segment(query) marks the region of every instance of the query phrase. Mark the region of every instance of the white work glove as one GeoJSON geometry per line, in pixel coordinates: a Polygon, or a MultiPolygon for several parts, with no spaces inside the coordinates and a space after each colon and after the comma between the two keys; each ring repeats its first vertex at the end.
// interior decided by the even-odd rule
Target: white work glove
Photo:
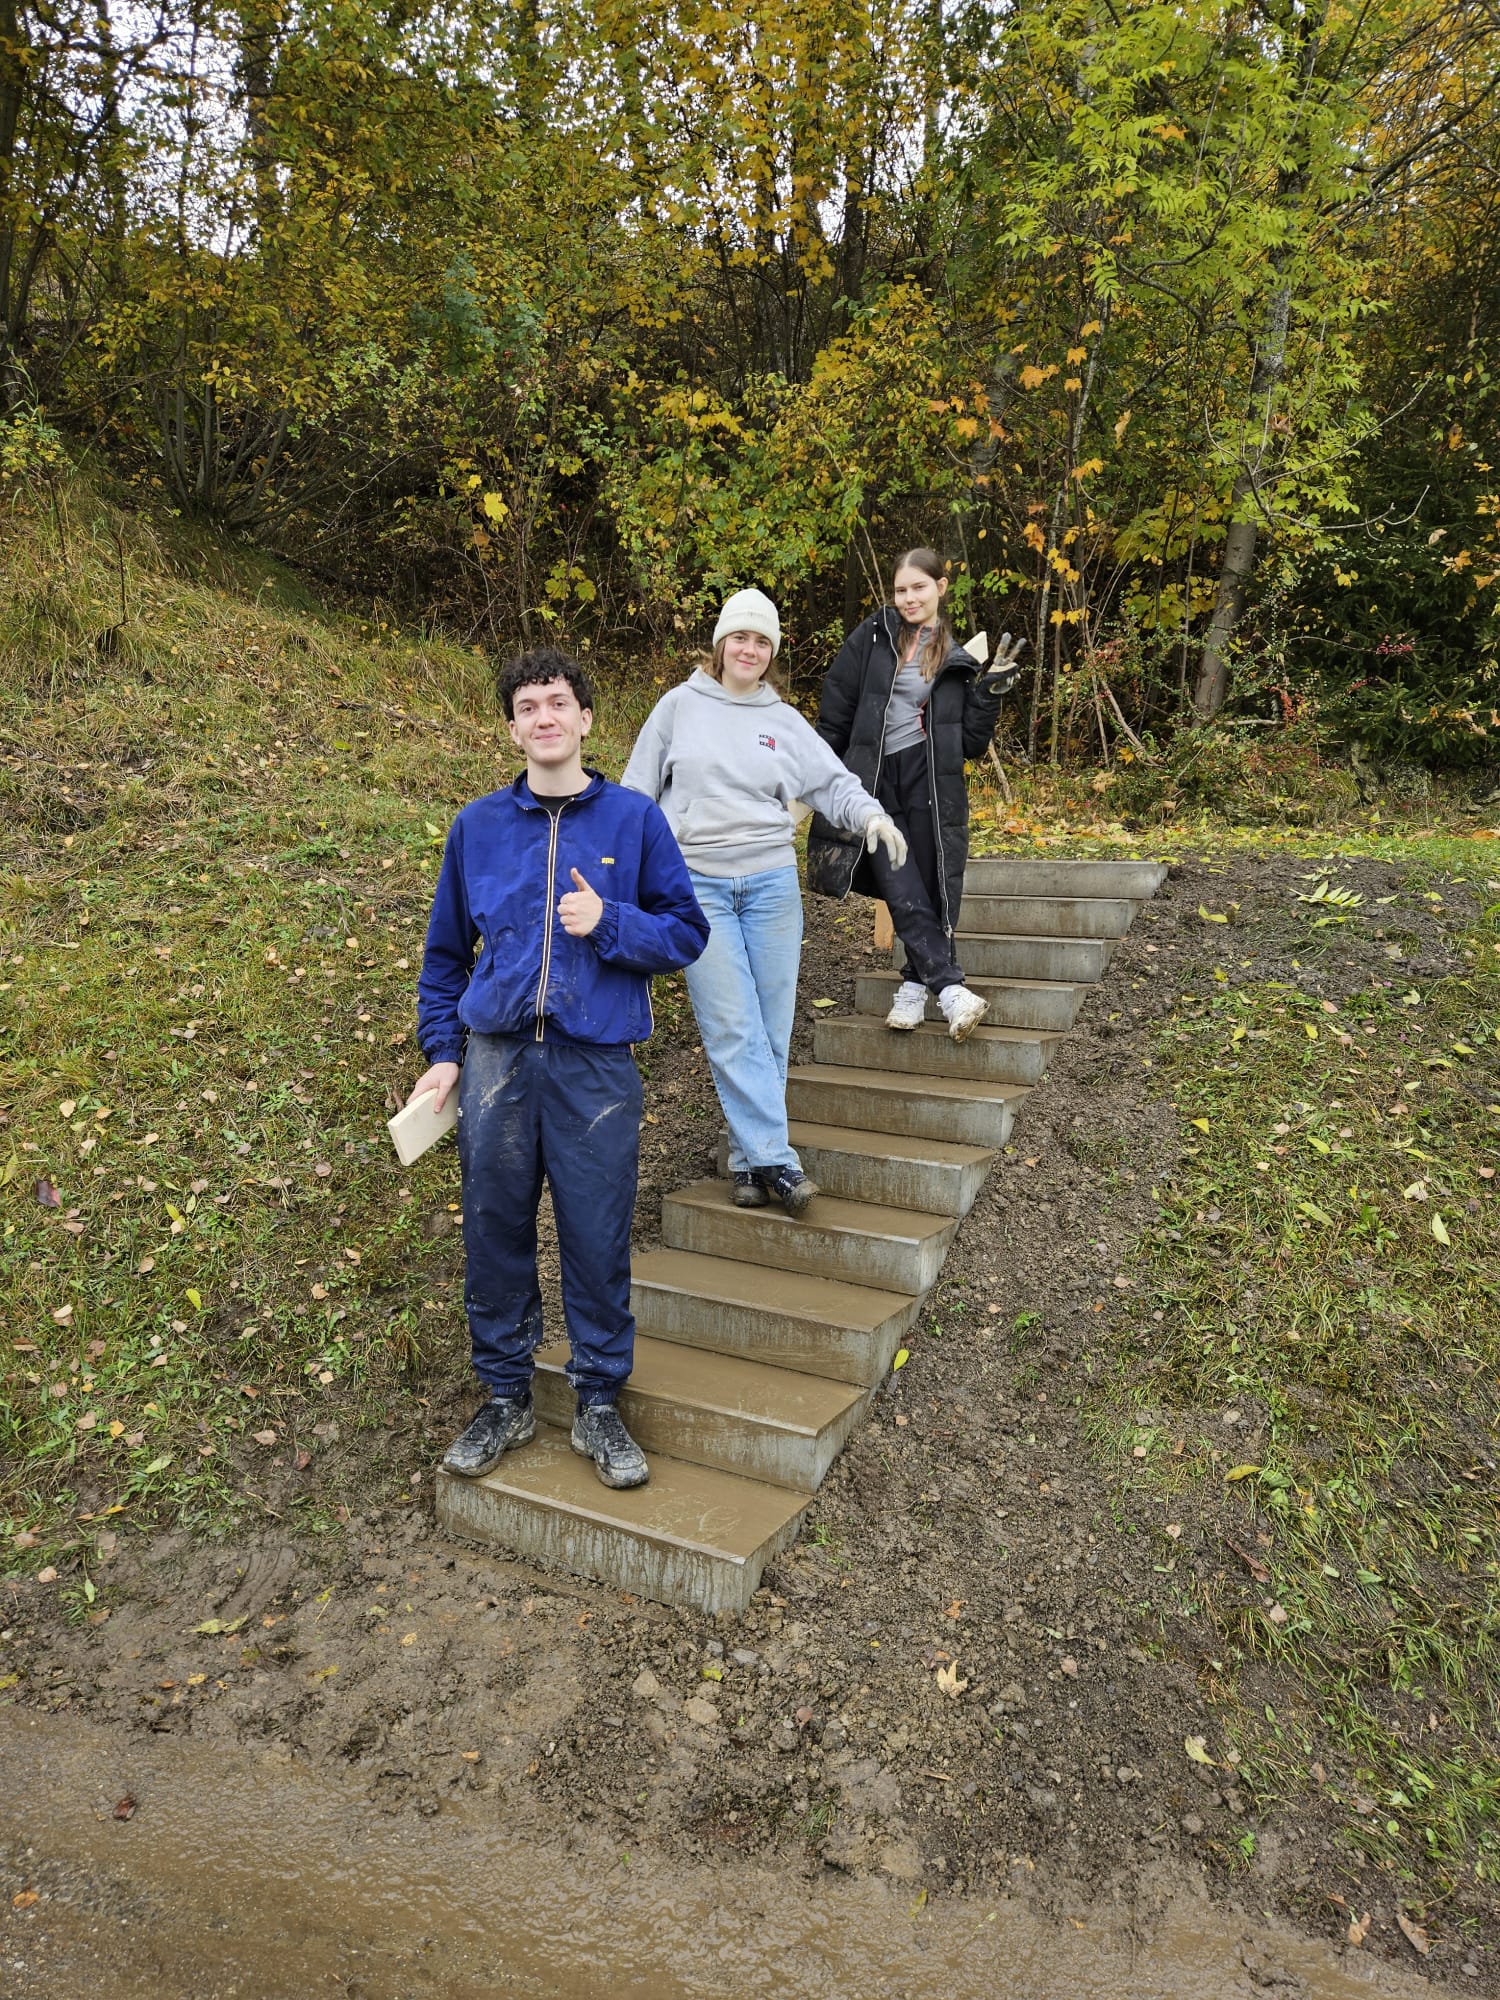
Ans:
{"type": "Polygon", "coordinates": [[[863,830],[867,852],[873,854],[878,845],[883,846],[891,865],[896,868],[903,866],[907,857],[907,844],[904,836],[890,817],[882,813],[874,815],[866,821],[863,830]]]}
{"type": "Polygon", "coordinates": [[[990,658],[986,672],[979,679],[979,686],[987,692],[1005,692],[1012,686],[1020,671],[1017,660],[1029,641],[1024,636],[1014,637],[1008,632],[1002,635],[990,658]]]}

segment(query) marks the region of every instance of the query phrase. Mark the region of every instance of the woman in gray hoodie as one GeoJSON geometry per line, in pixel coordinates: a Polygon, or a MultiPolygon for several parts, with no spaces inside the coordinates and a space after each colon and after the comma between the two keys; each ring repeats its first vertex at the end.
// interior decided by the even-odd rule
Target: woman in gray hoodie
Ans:
{"type": "Polygon", "coordinates": [[[660,803],[687,862],[698,901],[711,923],[710,944],[686,973],[689,993],[728,1128],[735,1205],[761,1208],[774,1192],[791,1215],[802,1214],[816,1192],[788,1138],[785,1089],[803,926],[790,805],[800,799],[845,832],[861,832],[870,851],[881,845],[895,867],[905,860],[905,840],[883,808],[796,710],[781,700],[767,680],[782,637],[776,607],[762,592],[749,588],[729,597],[716,622],[712,659],[659,701],[643,728],[621,781],[660,803]]]}

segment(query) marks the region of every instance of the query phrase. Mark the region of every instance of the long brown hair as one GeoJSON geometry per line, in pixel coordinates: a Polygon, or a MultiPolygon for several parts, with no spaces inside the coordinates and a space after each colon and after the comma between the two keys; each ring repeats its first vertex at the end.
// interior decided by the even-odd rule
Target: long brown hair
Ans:
{"type": "MultiPolygon", "coordinates": [[[[932,680],[942,666],[955,642],[955,632],[943,612],[940,599],[931,635],[917,661],[925,679],[932,680]]],[[[904,568],[913,566],[935,582],[946,581],[946,568],[937,553],[924,545],[909,550],[898,559],[892,571],[893,578],[904,568]]]]}

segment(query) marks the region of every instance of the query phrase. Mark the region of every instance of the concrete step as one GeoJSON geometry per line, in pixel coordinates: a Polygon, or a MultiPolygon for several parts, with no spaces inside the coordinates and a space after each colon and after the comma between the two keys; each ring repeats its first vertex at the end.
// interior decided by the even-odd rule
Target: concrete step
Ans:
{"type": "MultiPolygon", "coordinates": [[[[619,1401],[622,1417],[645,1452],[715,1467],[803,1493],[815,1490],[864,1411],[867,1390],[769,1363],[637,1336],[632,1376],[619,1401]]],[[[576,1400],[565,1374],[569,1351],[565,1343],[537,1351],[534,1390],[538,1415],[545,1423],[570,1427],[576,1400]]]]}
{"type": "Polygon", "coordinates": [[[915,1138],[932,1138],[998,1149],[1009,1136],[1016,1106],[1026,1093],[1024,1088],[933,1075],[903,1074],[816,1063],[792,1068],[787,1081],[787,1108],[791,1120],[915,1138]]]}
{"type": "Polygon", "coordinates": [[[436,1495],[438,1521],[446,1532],[668,1604],[690,1605],[707,1614],[746,1611],[765,1564],[794,1540],[810,1497],[714,1468],[665,1457],[653,1460],[651,1481],[643,1488],[613,1493],[599,1482],[591,1463],[571,1452],[567,1431],[542,1423],[532,1444],[507,1455],[495,1472],[475,1482],[439,1472],[436,1495]]]}
{"type": "Polygon", "coordinates": [[[909,1033],[888,1029],[881,1018],[861,1014],[819,1019],[814,1030],[814,1056],[816,1063],[887,1072],[936,1075],[1000,1084],[1034,1085],[1040,1078],[1051,1046],[1059,1037],[1038,1032],[980,1026],[962,1043],[953,1043],[944,1025],[926,1024],[909,1033]]]}
{"type": "Polygon", "coordinates": [[[669,1247],[790,1271],[862,1283],[918,1296],[934,1282],[957,1224],[949,1218],[819,1195],[802,1218],[789,1217],[777,1204],[757,1211],[734,1208],[726,1182],[704,1179],[665,1196],[662,1209],[662,1235],[669,1247]]]}
{"type": "Polygon", "coordinates": [[[1082,897],[975,895],[965,894],[961,906],[961,920],[966,930],[983,935],[1008,935],[1039,937],[1119,939],[1129,928],[1135,909],[1129,900],[1082,897]]]}
{"type": "MultiPolygon", "coordinates": [[[[809,1123],[792,1123],[788,1132],[806,1171],[827,1194],[847,1199],[962,1218],[978,1195],[995,1155],[992,1149],[809,1123]]],[[[721,1137],[717,1168],[721,1178],[728,1174],[728,1135],[721,1137]]]]}
{"type": "MultiPolygon", "coordinates": [[[[979,935],[971,930],[959,930],[955,940],[958,961],[970,978],[984,977],[1092,984],[1101,980],[1113,946],[1110,940],[1071,940],[1013,935],[979,935]]],[[[903,961],[898,943],[892,961],[899,968],[903,961]]]]}
{"type": "MultiPolygon", "coordinates": [[[[1078,983],[983,978],[971,975],[966,982],[989,1003],[986,1025],[1060,1032],[1071,1028],[1087,989],[1078,983]]],[[[869,972],[860,974],[856,983],[856,1006],[859,1012],[884,1017],[901,982],[898,972],[869,972]]],[[[929,996],[927,1018],[936,1021],[943,1019],[936,1000],[929,996]]]]}
{"type": "Polygon", "coordinates": [[[965,894],[1034,897],[1097,897],[1143,901],[1154,896],[1167,876],[1166,864],[1136,860],[1058,860],[1038,857],[998,856],[969,859],[965,874],[965,894]]]}
{"type": "Polygon", "coordinates": [[[632,1262],[632,1306],[639,1333],[689,1347],[746,1356],[832,1381],[869,1386],[881,1380],[916,1318],[921,1301],[908,1294],[673,1249],[659,1248],[636,1253],[632,1262]]]}

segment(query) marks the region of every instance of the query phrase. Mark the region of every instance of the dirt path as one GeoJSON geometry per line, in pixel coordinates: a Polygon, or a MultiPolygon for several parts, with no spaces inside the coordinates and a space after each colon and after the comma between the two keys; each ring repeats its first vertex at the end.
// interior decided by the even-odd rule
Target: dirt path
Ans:
{"type": "MultiPolygon", "coordinates": [[[[105,1571],[107,1622],[70,1625],[39,1585],[14,1595],[7,1660],[27,1708],[87,1725],[119,1777],[89,1783],[91,1801],[150,1766],[188,1813],[196,1771],[252,1771],[266,1853],[280,1812],[289,1831],[439,1845],[483,1827],[594,1858],[632,1856],[610,1875],[610,1903],[647,1857],[662,1896],[672,1869],[703,1868],[687,1907],[813,1913],[833,1894],[872,1983],[781,1986],[780,1991],[904,1993],[902,1961],[889,1955],[889,1912],[940,1906],[955,1982],[935,1988],[934,1933],[920,1933],[921,1991],[995,1991],[989,1946],[990,1984],[965,1987],[962,1939],[1000,1898],[1024,1897],[1027,1994],[1370,1991],[1374,1954],[1408,1955],[1394,1924],[1396,1885],[1352,1863],[1310,1777],[1303,1794],[1251,1809],[1228,1765],[1191,1762],[1183,1744],[1214,1731],[1211,1664],[1160,1561],[1161,1501],[1106,1467],[1084,1417],[1101,1334],[1131,1290],[1130,1251],[1153,1216],[1152,1178],[1181,1145],[1173,1109],[1154,1092],[1150,1038],[1183,984],[1203,978],[1219,940],[1196,918],[1202,901],[1238,902],[1267,972],[1357,986],[1368,971],[1351,941],[1348,963],[1294,971],[1276,916],[1303,864],[1246,861],[1180,871],[1126,939],[963,1228],[902,1369],[819,1495],[804,1536],[742,1620],[707,1621],[455,1546],[433,1531],[429,1466],[472,1402],[456,1339],[414,1397],[393,1397],[381,1428],[347,1434],[297,1477],[343,1497],[350,1516],[340,1535],[296,1539],[273,1519],[256,1542],[228,1548],[174,1533],[121,1538],[105,1571]],[[1124,1988],[1112,1945],[1097,1989],[1058,1941],[1094,1937],[1100,1929],[1149,1942],[1124,1988]],[[1328,1971],[1353,1907],[1376,1915],[1367,1949],[1328,1971]],[[1322,1943],[1310,1958],[1268,1938],[1272,1907],[1322,1943]],[[1226,1909],[1178,1933],[1180,1899],[1211,1896],[1226,1909]],[[311,1810],[325,1787],[347,1818],[330,1827],[311,1810]],[[366,1503],[399,1480],[409,1498],[397,1506],[366,1503]]],[[[708,1167],[715,1130],[706,1071],[684,1030],[650,1052],[643,1232],[654,1229],[660,1190],[708,1167]]],[[[810,1038],[813,998],[849,1007],[866,930],[812,906],[799,1034],[810,1038]]],[[[94,1864],[76,1799],[44,1822],[73,1897],[94,1864]]],[[[1219,1524],[1187,1510],[1179,1522],[1183,1560],[1206,1576],[1226,1565],[1219,1524]]],[[[1487,1954],[1455,1943],[1434,1951],[1427,1971],[1490,1990],[1487,1954]]],[[[735,1949],[773,1981],[778,1963],[739,1914],[735,1949]]],[[[1433,923],[1410,956],[1416,971],[1446,970],[1444,934],[1433,923]]],[[[444,1993],[496,1991],[459,1958],[444,1993]]],[[[327,1960],[352,1994],[395,1991],[327,1960]]],[[[434,1256],[448,1255],[443,1211],[433,1217],[434,1256]]],[[[1366,864],[1367,889],[1383,894],[1390,871],[1366,864]]],[[[723,1991],[759,1992],[748,1972],[723,1991]]],[[[283,1497],[261,1468],[268,1509],[283,1497]]]]}
{"type": "Polygon", "coordinates": [[[1046,2000],[1230,2000],[1269,1990],[1323,2000],[1415,1993],[1416,1981],[1337,1963],[1329,1950],[1270,1929],[1227,1923],[1202,1901],[1178,1900],[1142,1943],[1124,1910],[1086,1911],[1062,1928],[1039,1917],[1023,1895],[983,1904],[935,1904],[877,1881],[804,1884],[752,1863],[736,1873],[732,1894],[721,1871],[684,1869],[614,1850],[595,1833],[577,1832],[562,1850],[537,1842],[533,1823],[468,1800],[426,1824],[380,1815],[355,1786],[268,1755],[171,1743],[11,1712],[0,1721],[0,1839],[8,1904],[0,1931],[0,1994],[33,2000],[295,2000],[327,1992],[355,2000],[691,2000],[710,1995],[742,2000],[928,2000],[990,2000],[998,1991],[1046,2000]]]}

